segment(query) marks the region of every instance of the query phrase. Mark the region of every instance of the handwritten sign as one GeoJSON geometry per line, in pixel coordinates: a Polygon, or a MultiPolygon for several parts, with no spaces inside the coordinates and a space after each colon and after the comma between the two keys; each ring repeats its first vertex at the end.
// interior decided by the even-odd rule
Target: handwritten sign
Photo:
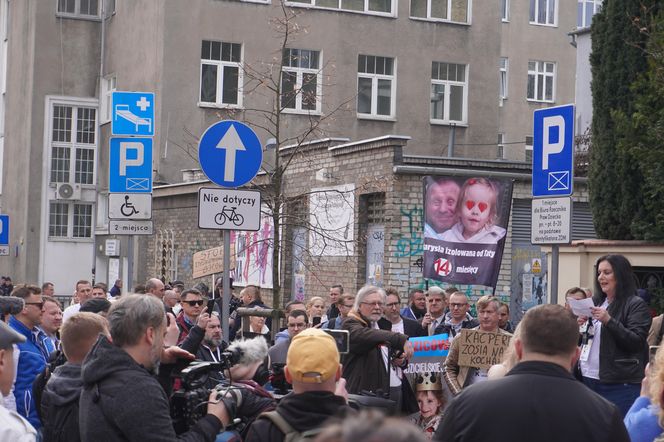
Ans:
{"type": "Polygon", "coordinates": [[[503,355],[511,339],[511,335],[475,330],[463,329],[460,336],[456,337],[459,341],[459,366],[464,366],[480,368],[487,368],[502,361],[503,355]]]}
{"type": "MultiPolygon", "coordinates": [[[[194,253],[193,258],[193,265],[192,278],[198,278],[223,272],[223,246],[217,247],[194,253]]],[[[230,251],[231,261],[231,267],[234,268],[235,254],[235,249],[234,244],[231,243],[230,251]]]]}

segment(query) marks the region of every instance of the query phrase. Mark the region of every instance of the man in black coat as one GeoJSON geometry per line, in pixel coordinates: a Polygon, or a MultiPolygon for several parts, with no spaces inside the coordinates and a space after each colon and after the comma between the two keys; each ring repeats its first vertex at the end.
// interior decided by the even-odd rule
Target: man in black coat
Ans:
{"type": "Polygon", "coordinates": [[[286,379],[293,387],[293,392],[280,401],[275,411],[262,414],[250,427],[245,441],[250,442],[263,441],[280,442],[286,439],[286,435],[291,434],[310,432],[321,428],[326,420],[334,416],[341,417],[349,412],[350,407],[346,404],[344,382],[337,383],[341,377],[340,357],[334,339],[322,330],[316,329],[307,329],[293,337],[288,352],[284,372],[286,379]]]}
{"type": "Polygon", "coordinates": [[[579,337],[578,326],[574,316],[559,305],[540,305],[528,311],[521,321],[521,334],[514,342],[516,354],[520,362],[502,379],[492,380],[474,385],[466,389],[454,399],[446,410],[444,418],[434,436],[434,440],[459,442],[470,441],[474,442],[504,440],[512,442],[527,441],[549,442],[572,441],[592,442],[597,441],[628,442],[629,438],[620,413],[616,406],[590,390],[572,376],[570,372],[580,354],[577,344],[579,337]]]}
{"type": "Polygon", "coordinates": [[[386,291],[386,304],[384,308],[384,318],[378,321],[379,328],[401,333],[411,337],[416,337],[427,336],[428,334],[418,321],[403,317],[400,313],[400,298],[396,289],[388,288],[386,291]]]}
{"type": "Polygon", "coordinates": [[[124,296],[112,306],[108,317],[112,342],[104,336],[100,336],[83,363],[82,374],[84,389],[81,395],[79,416],[81,441],[100,440],[149,440],[170,441],[181,440],[214,442],[217,434],[230,419],[223,402],[217,401],[217,391],[211,393],[207,407],[207,415],[202,418],[185,433],[176,436],[170,417],[168,397],[153,374],[161,362],[173,363],[177,357],[194,356],[177,347],[163,348],[166,319],[162,302],[157,297],[140,295],[124,296]]]}

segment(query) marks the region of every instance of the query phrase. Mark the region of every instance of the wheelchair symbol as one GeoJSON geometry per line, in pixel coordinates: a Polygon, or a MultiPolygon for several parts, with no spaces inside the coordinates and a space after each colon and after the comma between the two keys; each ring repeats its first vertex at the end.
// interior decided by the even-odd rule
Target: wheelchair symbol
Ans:
{"type": "Polygon", "coordinates": [[[140,212],[134,207],[133,203],[129,202],[129,195],[125,195],[124,200],[125,198],[125,203],[121,205],[120,210],[123,216],[129,217],[135,214],[137,214],[140,212]]]}

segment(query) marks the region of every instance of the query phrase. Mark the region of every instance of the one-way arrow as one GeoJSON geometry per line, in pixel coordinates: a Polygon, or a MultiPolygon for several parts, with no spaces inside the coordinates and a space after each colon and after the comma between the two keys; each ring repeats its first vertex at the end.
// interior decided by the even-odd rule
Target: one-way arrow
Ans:
{"type": "Polygon", "coordinates": [[[224,181],[231,182],[235,180],[236,151],[246,151],[246,148],[232,123],[229,128],[216,146],[217,149],[226,149],[224,176],[224,181]]]}

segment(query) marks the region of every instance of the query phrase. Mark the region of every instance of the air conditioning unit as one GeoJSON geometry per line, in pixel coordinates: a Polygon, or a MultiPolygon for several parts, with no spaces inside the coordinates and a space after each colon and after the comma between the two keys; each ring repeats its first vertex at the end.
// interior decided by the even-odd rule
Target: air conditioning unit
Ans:
{"type": "Polygon", "coordinates": [[[61,200],[81,200],[81,188],[79,184],[62,183],[58,183],[56,189],[55,198],[61,200]]]}

